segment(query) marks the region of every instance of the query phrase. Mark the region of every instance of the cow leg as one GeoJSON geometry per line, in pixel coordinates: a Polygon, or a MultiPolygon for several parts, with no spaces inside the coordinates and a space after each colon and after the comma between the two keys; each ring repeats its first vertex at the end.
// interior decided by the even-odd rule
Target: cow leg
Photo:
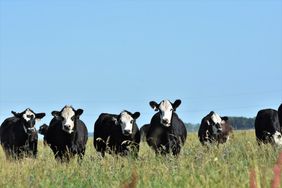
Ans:
{"type": "Polygon", "coordinates": [[[179,154],[181,149],[180,144],[180,142],[175,140],[174,142],[173,140],[172,151],[173,155],[175,156],[179,154]]]}
{"type": "Polygon", "coordinates": [[[130,152],[133,157],[136,158],[138,157],[139,148],[139,144],[135,143],[134,142],[131,146],[130,152]]]}
{"type": "Polygon", "coordinates": [[[13,150],[10,148],[6,147],[2,148],[4,149],[5,153],[7,159],[10,160],[14,159],[14,157],[13,150]]]}
{"type": "Polygon", "coordinates": [[[101,151],[101,155],[104,159],[105,155],[105,151],[101,151]]]}
{"type": "Polygon", "coordinates": [[[179,154],[181,150],[181,148],[179,144],[178,144],[175,146],[174,147],[172,151],[173,155],[175,156],[179,154]]]}
{"type": "Polygon", "coordinates": [[[82,149],[82,150],[78,152],[78,158],[79,162],[82,161],[85,154],[85,148],[82,149]]]}

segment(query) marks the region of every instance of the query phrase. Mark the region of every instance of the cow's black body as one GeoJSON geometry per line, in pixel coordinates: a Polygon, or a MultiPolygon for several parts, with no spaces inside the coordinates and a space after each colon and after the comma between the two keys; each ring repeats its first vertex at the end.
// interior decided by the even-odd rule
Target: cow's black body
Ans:
{"type": "Polygon", "coordinates": [[[149,130],[147,134],[147,142],[149,146],[153,148],[157,155],[158,154],[166,154],[170,152],[172,152],[174,156],[175,155],[179,154],[181,147],[185,142],[187,135],[187,131],[185,126],[183,122],[174,111],[172,117],[171,122],[171,126],[167,127],[160,123],[161,122],[160,117],[160,113],[158,112],[152,117],[149,130]]]}
{"type": "Polygon", "coordinates": [[[147,135],[150,128],[150,124],[146,124],[144,125],[140,128],[140,130],[141,140],[144,141],[146,141],[147,135]]]}
{"type": "Polygon", "coordinates": [[[25,132],[24,127],[24,123],[22,119],[17,117],[10,117],[5,120],[2,124],[0,128],[0,141],[5,153],[7,158],[11,158],[18,159],[24,157],[24,156],[36,158],[37,154],[38,135],[36,130],[28,134],[25,132]]]}
{"type": "Polygon", "coordinates": [[[204,145],[211,143],[224,143],[228,140],[229,136],[229,135],[232,131],[232,127],[229,122],[228,117],[221,117],[222,121],[219,125],[218,125],[221,130],[220,132],[214,132],[213,127],[211,126],[215,126],[212,122],[211,117],[214,112],[212,111],[202,119],[198,132],[198,137],[200,142],[204,145]],[[210,122],[212,123],[207,123],[210,122]]]}
{"type": "Polygon", "coordinates": [[[112,154],[112,153],[122,155],[127,155],[129,154],[136,157],[138,154],[139,150],[140,136],[140,132],[134,119],[132,134],[126,136],[122,134],[121,127],[120,125],[116,124],[114,120],[112,119],[117,119],[118,121],[119,116],[114,114],[102,113],[96,121],[94,127],[94,138],[93,142],[95,149],[96,147],[97,152],[101,152],[102,156],[104,156],[106,151],[112,154]]]}
{"type": "MultiPolygon", "coordinates": [[[[281,127],[282,127],[282,104],[281,104],[278,109],[278,114],[280,126],[281,127]]],[[[281,132],[282,132],[282,128],[281,128],[281,132]]]]}
{"type": "Polygon", "coordinates": [[[255,131],[257,140],[259,144],[262,143],[269,143],[273,144],[274,143],[273,136],[274,135],[276,131],[281,133],[281,129],[279,121],[278,114],[277,110],[271,109],[263,109],[258,112],[255,121],[255,131]]]}

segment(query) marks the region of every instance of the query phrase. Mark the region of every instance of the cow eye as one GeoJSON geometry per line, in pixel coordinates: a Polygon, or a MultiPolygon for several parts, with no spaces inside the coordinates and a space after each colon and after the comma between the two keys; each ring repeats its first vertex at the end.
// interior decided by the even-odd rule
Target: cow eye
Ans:
{"type": "Polygon", "coordinates": [[[172,111],[173,111],[173,109],[169,110],[172,111]]]}
{"type": "Polygon", "coordinates": [[[133,120],[131,120],[130,123],[133,124],[133,120]]]}
{"type": "Polygon", "coordinates": [[[33,119],[35,117],[32,115],[27,115],[28,118],[33,119]]]}
{"type": "Polygon", "coordinates": [[[75,118],[75,116],[73,116],[72,115],[71,120],[74,120],[75,118]]]}

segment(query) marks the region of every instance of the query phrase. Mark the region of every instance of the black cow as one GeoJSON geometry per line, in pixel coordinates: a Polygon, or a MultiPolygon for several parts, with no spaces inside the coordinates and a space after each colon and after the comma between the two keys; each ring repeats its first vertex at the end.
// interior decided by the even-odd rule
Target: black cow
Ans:
{"type": "Polygon", "coordinates": [[[166,154],[172,152],[173,155],[176,155],[180,153],[181,147],[185,142],[187,135],[187,131],[185,126],[182,120],[178,116],[175,111],[177,107],[181,104],[181,100],[177,100],[173,103],[167,100],[163,100],[158,104],[154,101],[150,101],[150,105],[155,111],[159,111],[152,118],[150,124],[150,128],[147,134],[147,141],[148,145],[154,149],[157,154],[166,154]]]}
{"type": "Polygon", "coordinates": [[[147,135],[148,132],[150,128],[150,124],[147,124],[143,125],[140,129],[141,140],[144,141],[146,141],[147,135]]]}
{"type": "Polygon", "coordinates": [[[200,141],[203,145],[205,145],[209,143],[224,143],[229,139],[229,135],[232,130],[232,126],[230,124],[228,120],[228,117],[224,116],[225,117],[221,117],[216,113],[212,111],[202,119],[201,124],[198,131],[198,137],[200,141]]]}
{"type": "Polygon", "coordinates": [[[44,146],[47,145],[47,141],[46,137],[48,129],[48,125],[44,124],[40,126],[38,132],[40,134],[44,135],[43,140],[44,146]]]}
{"type": "Polygon", "coordinates": [[[281,129],[280,133],[281,131],[282,133],[282,104],[281,104],[278,109],[278,115],[281,129]]]}
{"type": "Polygon", "coordinates": [[[134,157],[137,157],[139,150],[140,136],[140,132],[138,126],[137,128],[136,119],[140,116],[139,112],[132,113],[127,111],[122,111],[119,115],[104,113],[100,114],[99,118],[96,121],[94,127],[94,138],[93,143],[95,148],[97,152],[101,152],[101,155],[104,157],[106,151],[112,154],[112,153],[122,155],[122,156],[130,154],[134,157]]]}
{"type": "Polygon", "coordinates": [[[273,144],[282,145],[282,142],[281,129],[279,121],[278,114],[277,110],[271,109],[263,109],[258,112],[255,121],[255,131],[258,144],[265,143],[263,144],[269,143],[273,144]]]}
{"type": "Polygon", "coordinates": [[[38,136],[35,126],[36,121],[42,119],[45,115],[45,113],[35,113],[29,108],[24,111],[20,113],[15,113],[17,112],[12,111],[13,117],[8,118],[1,124],[0,131],[0,141],[7,158],[10,159],[19,159],[24,157],[24,156],[36,158],[37,154],[37,150],[38,136]]]}
{"type": "Polygon", "coordinates": [[[47,132],[43,135],[46,139],[48,144],[52,150],[54,154],[56,159],[62,162],[68,162],[70,158],[78,154],[80,160],[82,159],[85,153],[86,145],[88,138],[88,133],[87,128],[83,122],[79,118],[83,111],[84,110],[80,109],[75,110],[72,106],[66,106],[60,111],[53,111],[52,114],[54,117],[50,123],[47,132]]]}

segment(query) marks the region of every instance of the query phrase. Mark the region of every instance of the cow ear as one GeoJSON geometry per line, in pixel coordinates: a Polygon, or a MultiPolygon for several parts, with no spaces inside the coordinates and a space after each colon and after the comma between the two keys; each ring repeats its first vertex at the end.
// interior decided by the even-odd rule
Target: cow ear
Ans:
{"type": "Polygon", "coordinates": [[[41,120],[46,114],[44,113],[38,113],[34,115],[36,116],[35,117],[37,122],[41,120]]]}
{"type": "Polygon", "coordinates": [[[46,114],[44,113],[39,113],[35,114],[35,115],[37,119],[43,119],[41,118],[45,117],[46,114]]]}
{"type": "Polygon", "coordinates": [[[159,106],[158,103],[154,102],[156,101],[152,101],[149,103],[151,107],[152,108],[156,111],[158,111],[159,106]]]}
{"type": "Polygon", "coordinates": [[[12,114],[16,117],[21,118],[22,117],[22,113],[18,113],[14,111],[11,111],[12,114]]]}
{"type": "Polygon", "coordinates": [[[140,114],[140,112],[135,112],[132,116],[133,119],[135,119],[139,118],[140,114]]]}
{"type": "Polygon", "coordinates": [[[228,121],[228,117],[226,116],[220,118],[223,119],[221,120],[228,121]]]}
{"type": "Polygon", "coordinates": [[[81,114],[82,116],[83,110],[81,109],[77,109],[75,113],[75,115],[79,117],[81,114]]]}
{"type": "Polygon", "coordinates": [[[176,108],[178,108],[180,106],[181,102],[181,101],[182,100],[178,99],[172,104],[174,105],[172,105],[174,110],[176,110],[176,108]]]}
{"type": "Polygon", "coordinates": [[[13,113],[15,117],[22,118],[24,113],[24,112],[19,113],[12,111],[12,113],[13,113]]]}
{"type": "Polygon", "coordinates": [[[60,117],[60,112],[58,111],[52,111],[51,114],[55,117],[57,118],[60,117]]]}
{"type": "Polygon", "coordinates": [[[116,124],[114,125],[118,125],[118,119],[116,117],[112,117],[112,121],[116,124]]]}
{"type": "Polygon", "coordinates": [[[209,116],[212,116],[214,113],[214,111],[211,111],[209,114],[209,116]]]}

